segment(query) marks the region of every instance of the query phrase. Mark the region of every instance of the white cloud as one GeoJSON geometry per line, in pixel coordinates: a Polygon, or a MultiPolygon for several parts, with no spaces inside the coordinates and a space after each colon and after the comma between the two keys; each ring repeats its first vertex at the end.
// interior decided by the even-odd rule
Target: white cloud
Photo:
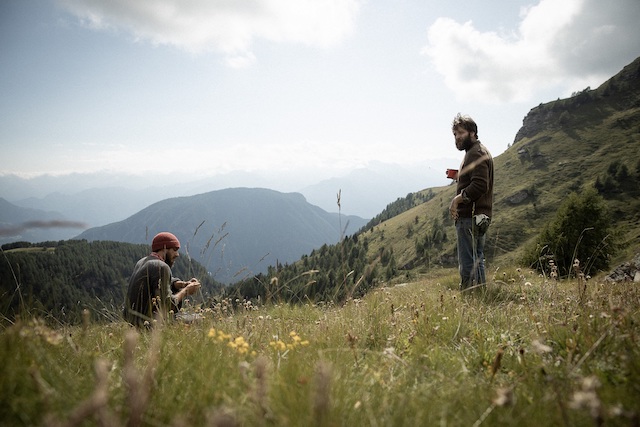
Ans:
{"type": "Polygon", "coordinates": [[[445,84],[461,98],[491,102],[532,101],[532,94],[551,87],[567,92],[584,89],[587,85],[593,86],[603,82],[640,54],[640,26],[636,25],[640,18],[640,3],[636,0],[616,0],[612,2],[602,2],[598,0],[540,0],[539,4],[522,10],[520,24],[514,33],[482,32],[476,29],[471,21],[460,23],[448,18],[439,18],[430,27],[428,33],[428,43],[423,52],[430,58],[437,71],[444,76],[445,84]]]}
{"type": "Polygon", "coordinates": [[[229,65],[237,67],[252,63],[256,59],[251,50],[252,44],[257,38],[275,42],[299,43],[312,46],[326,47],[337,43],[353,31],[356,15],[363,0],[134,0],[58,0],[61,5],[78,17],[89,27],[100,30],[113,30],[129,32],[137,39],[160,45],[170,45],[195,53],[215,51],[225,54],[229,65]]]}

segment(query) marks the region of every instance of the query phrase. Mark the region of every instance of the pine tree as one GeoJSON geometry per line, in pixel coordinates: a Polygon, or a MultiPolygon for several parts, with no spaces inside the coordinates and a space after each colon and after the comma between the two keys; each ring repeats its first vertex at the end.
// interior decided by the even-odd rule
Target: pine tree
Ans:
{"type": "Polygon", "coordinates": [[[525,262],[540,269],[545,268],[545,259],[553,259],[560,271],[560,275],[570,275],[575,259],[579,260],[583,272],[587,274],[608,268],[611,256],[616,252],[616,238],[604,200],[594,188],[588,188],[579,194],[571,193],[559,208],[554,219],[546,225],[532,246],[528,248],[525,257],[525,262]]]}

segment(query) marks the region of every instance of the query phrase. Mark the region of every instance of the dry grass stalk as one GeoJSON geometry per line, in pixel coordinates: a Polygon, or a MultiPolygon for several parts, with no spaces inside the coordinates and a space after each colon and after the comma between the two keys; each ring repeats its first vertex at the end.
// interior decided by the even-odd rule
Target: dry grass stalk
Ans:
{"type": "Polygon", "coordinates": [[[494,378],[499,369],[500,369],[502,357],[504,353],[504,351],[501,347],[497,352],[497,353],[492,364],[491,371],[491,380],[492,382],[494,378]]]}
{"type": "Polygon", "coordinates": [[[79,404],[71,413],[66,421],[55,420],[50,415],[44,424],[49,427],[71,427],[79,425],[95,414],[97,419],[99,426],[116,427],[120,425],[118,421],[108,408],[108,381],[109,363],[104,360],[98,360],[95,364],[96,386],[91,396],[79,404]]]}
{"type": "Polygon", "coordinates": [[[328,424],[330,405],[331,377],[331,367],[327,362],[320,360],[316,366],[315,379],[315,387],[312,405],[314,418],[318,426],[323,426],[328,424]]]}
{"type": "Polygon", "coordinates": [[[265,419],[263,418],[269,414],[269,407],[267,399],[268,395],[268,359],[263,356],[258,356],[254,362],[255,370],[255,376],[256,382],[252,393],[251,394],[253,401],[254,401],[259,412],[258,415],[260,419],[265,419]]]}
{"type": "Polygon", "coordinates": [[[155,368],[158,364],[159,359],[161,338],[160,327],[155,327],[152,333],[151,342],[147,356],[146,367],[142,375],[138,375],[134,360],[134,353],[138,338],[138,332],[132,329],[125,334],[124,351],[123,374],[128,392],[128,401],[130,405],[130,412],[127,427],[137,427],[141,425],[143,416],[148,406],[153,388],[153,380],[155,368]]]}
{"type": "Polygon", "coordinates": [[[356,344],[358,340],[358,337],[353,335],[349,332],[348,332],[346,337],[350,348],[353,354],[356,367],[357,366],[359,366],[358,361],[358,357],[356,349],[356,344]]]}

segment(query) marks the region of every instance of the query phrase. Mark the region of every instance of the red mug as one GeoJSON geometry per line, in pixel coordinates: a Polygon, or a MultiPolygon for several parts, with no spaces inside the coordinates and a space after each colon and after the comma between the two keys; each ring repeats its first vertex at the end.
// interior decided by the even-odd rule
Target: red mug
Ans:
{"type": "Polygon", "coordinates": [[[457,179],[458,171],[457,169],[446,169],[446,174],[447,178],[454,179],[454,180],[457,179]]]}

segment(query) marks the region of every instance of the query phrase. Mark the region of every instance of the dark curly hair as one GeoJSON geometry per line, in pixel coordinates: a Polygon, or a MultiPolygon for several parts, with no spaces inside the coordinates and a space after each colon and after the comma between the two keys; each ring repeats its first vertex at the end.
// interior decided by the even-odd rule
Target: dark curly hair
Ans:
{"type": "Polygon", "coordinates": [[[452,123],[452,130],[458,127],[462,128],[468,132],[473,132],[478,138],[478,130],[476,122],[469,116],[458,113],[455,117],[452,123]]]}

